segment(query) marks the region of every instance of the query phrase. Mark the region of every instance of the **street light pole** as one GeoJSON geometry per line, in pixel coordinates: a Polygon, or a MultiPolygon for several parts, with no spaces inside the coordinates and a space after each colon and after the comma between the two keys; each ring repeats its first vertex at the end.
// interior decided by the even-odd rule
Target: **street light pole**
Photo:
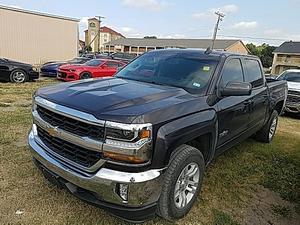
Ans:
{"type": "Polygon", "coordinates": [[[100,20],[106,18],[102,16],[96,16],[96,18],[98,18],[99,23],[98,38],[98,52],[100,52],[100,40],[101,40],[100,36],[100,32],[101,24],[102,20],[100,20]]]}
{"type": "Polygon", "coordinates": [[[218,11],[214,13],[218,16],[216,24],[214,30],[212,41],[211,50],[213,50],[215,42],[217,35],[217,33],[219,29],[219,25],[220,21],[222,21],[225,16],[225,14],[221,13],[223,12],[218,11]]]}

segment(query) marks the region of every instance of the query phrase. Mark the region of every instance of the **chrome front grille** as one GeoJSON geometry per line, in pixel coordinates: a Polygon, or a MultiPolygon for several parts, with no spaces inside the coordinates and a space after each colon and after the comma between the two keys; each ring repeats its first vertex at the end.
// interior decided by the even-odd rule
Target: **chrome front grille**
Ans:
{"type": "Polygon", "coordinates": [[[104,127],[98,126],[91,124],[79,121],[74,119],[52,111],[38,105],[37,107],[37,111],[40,117],[45,121],[55,127],[59,127],[61,129],[76,135],[81,136],[89,137],[89,138],[101,141],[103,141],[104,137],[104,127]]]}
{"type": "Polygon", "coordinates": [[[289,90],[288,93],[287,98],[287,102],[290,103],[296,103],[300,104],[300,92],[291,90],[289,90]]]}
{"type": "Polygon", "coordinates": [[[56,137],[51,136],[47,131],[38,126],[37,125],[37,129],[38,135],[42,142],[52,151],[59,155],[80,165],[88,168],[91,167],[98,162],[101,158],[101,153],[99,152],[90,150],[73,144],[69,142],[56,137]]]}

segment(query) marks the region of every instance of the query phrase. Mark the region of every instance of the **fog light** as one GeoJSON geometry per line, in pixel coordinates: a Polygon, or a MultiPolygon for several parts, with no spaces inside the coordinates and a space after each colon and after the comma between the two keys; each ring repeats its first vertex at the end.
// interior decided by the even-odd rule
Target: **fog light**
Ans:
{"type": "Polygon", "coordinates": [[[128,200],[128,185],[126,184],[117,184],[116,189],[117,194],[121,197],[121,199],[127,202],[128,200]]]}

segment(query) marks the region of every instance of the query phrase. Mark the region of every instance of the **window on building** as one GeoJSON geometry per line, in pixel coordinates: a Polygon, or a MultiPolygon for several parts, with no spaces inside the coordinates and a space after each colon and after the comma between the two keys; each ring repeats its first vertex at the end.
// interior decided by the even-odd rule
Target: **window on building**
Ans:
{"type": "Polygon", "coordinates": [[[230,60],[226,62],[226,63],[223,70],[222,75],[220,82],[220,86],[223,87],[225,87],[226,86],[228,82],[236,81],[241,82],[244,80],[243,75],[241,63],[242,62],[238,59],[230,59],[230,60]]]}
{"type": "Polygon", "coordinates": [[[262,85],[263,85],[263,77],[260,65],[258,61],[257,60],[249,59],[245,59],[244,61],[244,65],[245,81],[251,83],[252,87],[258,87],[262,85]]]}
{"type": "Polygon", "coordinates": [[[96,27],[96,24],[93,22],[91,22],[90,25],[90,27],[96,27]]]}

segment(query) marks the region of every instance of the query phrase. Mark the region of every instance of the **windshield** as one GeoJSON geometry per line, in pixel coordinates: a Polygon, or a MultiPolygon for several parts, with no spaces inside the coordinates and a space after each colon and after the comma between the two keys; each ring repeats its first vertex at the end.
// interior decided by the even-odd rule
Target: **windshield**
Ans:
{"type": "Polygon", "coordinates": [[[186,53],[187,54],[169,51],[164,52],[158,51],[160,52],[149,52],[139,57],[119,72],[116,77],[163,85],[173,86],[182,88],[191,93],[203,93],[206,89],[209,83],[211,77],[217,65],[218,61],[215,59],[209,59],[199,58],[202,56],[186,53]]]}
{"type": "Polygon", "coordinates": [[[285,72],[277,79],[281,80],[285,80],[289,82],[295,82],[300,83],[300,72],[285,72]]]}
{"type": "Polygon", "coordinates": [[[83,64],[89,66],[94,66],[95,67],[101,65],[103,62],[101,60],[97,59],[94,59],[89,61],[83,64]]]}
{"type": "Polygon", "coordinates": [[[79,63],[83,61],[83,58],[74,58],[74,59],[67,61],[70,63],[79,63]]]}

